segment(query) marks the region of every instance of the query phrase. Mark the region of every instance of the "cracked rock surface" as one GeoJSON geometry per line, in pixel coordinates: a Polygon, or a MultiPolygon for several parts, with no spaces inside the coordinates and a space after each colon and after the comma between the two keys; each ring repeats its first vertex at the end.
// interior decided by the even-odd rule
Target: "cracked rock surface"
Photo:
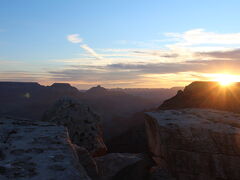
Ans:
{"type": "Polygon", "coordinates": [[[11,179],[24,180],[28,179],[35,180],[56,180],[54,179],[63,180],[67,179],[70,180],[89,180],[89,178],[81,165],[76,160],[74,152],[69,141],[67,129],[62,126],[57,126],[47,122],[37,122],[24,119],[20,119],[9,117],[0,117],[0,180],[11,179]]]}
{"type": "Polygon", "coordinates": [[[146,122],[146,130],[148,138],[149,147],[154,159],[158,164],[160,166],[167,168],[177,179],[184,180],[213,180],[217,179],[226,180],[240,180],[240,114],[222,111],[207,109],[183,109],[181,110],[164,110],[153,112],[148,112],[146,122]]]}

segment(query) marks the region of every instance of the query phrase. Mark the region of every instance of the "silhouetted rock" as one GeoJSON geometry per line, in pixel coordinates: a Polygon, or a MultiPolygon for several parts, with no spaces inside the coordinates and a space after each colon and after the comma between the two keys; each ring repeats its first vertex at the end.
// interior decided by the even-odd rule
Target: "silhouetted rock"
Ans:
{"type": "Polygon", "coordinates": [[[162,167],[166,168],[172,175],[178,179],[189,180],[211,180],[215,179],[228,180],[236,180],[240,179],[240,131],[240,115],[230,112],[206,109],[183,109],[181,110],[164,110],[153,112],[148,112],[146,122],[146,132],[147,130],[149,148],[155,162],[162,167]]]}
{"type": "Polygon", "coordinates": [[[69,98],[62,98],[56,102],[54,106],[47,111],[44,115],[42,119],[44,121],[54,122],[65,126],[68,128],[70,137],[73,143],[82,146],[88,150],[93,156],[97,156],[105,154],[107,149],[102,139],[102,133],[100,127],[100,117],[87,105],[76,100],[69,98]]]}
{"type": "Polygon", "coordinates": [[[193,108],[209,108],[214,109],[225,110],[235,112],[240,112],[240,83],[236,83],[230,86],[225,87],[221,86],[218,82],[194,82],[189,85],[185,87],[186,88],[182,91],[178,91],[177,95],[165,101],[159,108],[160,109],[170,109],[193,108]]]}
{"type": "Polygon", "coordinates": [[[38,83],[24,82],[0,82],[0,114],[9,115],[19,117],[30,118],[34,120],[39,120],[44,112],[57,100],[62,97],[67,96],[77,98],[81,96],[77,89],[67,84],[56,83],[51,86],[42,86],[38,83]]]}
{"type": "Polygon", "coordinates": [[[63,126],[59,126],[46,122],[41,122],[24,119],[0,117],[0,148],[4,153],[4,157],[0,161],[0,179],[3,180],[7,179],[22,180],[41,180],[50,179],[67,180],[65,179],[74,180],[91,180],[82,166],[78,161],[72,148],[72,144],[70,143],[67,130],[63,126]]]}
{"type": "Polygon", "coordinates": [[[90,88],[90,89],[86,91],[87,94],[97,96],[106,95],[108,91],[108,90],[103,87],[102,88],[99,84],[98,86],[90,88]]]}
{"type": "Polygon", "coordinates": [[[60,91],[62,93],[67,93],[65,94],[74,93],[79,93],[79,90],[76,88],[67,83],[55,83],[50,86],[48,87],[55,89],[56,91],[60,91]]]}

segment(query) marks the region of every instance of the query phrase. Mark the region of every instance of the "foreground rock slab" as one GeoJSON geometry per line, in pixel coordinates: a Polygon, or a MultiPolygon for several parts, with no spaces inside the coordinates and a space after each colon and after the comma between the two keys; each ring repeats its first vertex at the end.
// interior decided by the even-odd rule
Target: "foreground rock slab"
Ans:
{"type": "Polygon", "coordinates": [[[153,155],[153,159],[157,162],[159,166],[163,167],[169,170],[174,177],[181,180],[213,180],[217,179],[226,180],[240,180],[240,115],[228,112],[206,109],[184,109],[182,110],[163,110],[155,112],[150,112],[146,113],[147,117],[146,122],[146,129],[150,150],[153,155]]]}
{"type": "Polygon", "coordinates": [[[3,180],[7,179],[26,180],[56,180],[54,179],[63,180],[88,180],[90,179],[84,169],[77,161],[77,159],[69,141],[67,130],[62,126],[58,126],[45,122],[36,122],[24,119],[19,119],[7,117],[0,117],[0,179],[3,180]]]}

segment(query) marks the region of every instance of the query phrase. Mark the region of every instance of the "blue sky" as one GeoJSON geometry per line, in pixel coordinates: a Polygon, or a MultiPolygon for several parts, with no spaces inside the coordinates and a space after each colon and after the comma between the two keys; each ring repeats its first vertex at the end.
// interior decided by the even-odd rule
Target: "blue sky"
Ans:
{"type": "Polygon", "coordinates": [[[23,0],[0,0],[0,80],[11,81],[38,81],[43,84],[50,84],[55,81],[72,83],[80,88],[87,88],[93,85],[102,84],[108,87],[169,87],[175,85],[183,85],[193,80],[200,80],[211,77],[218,73],[222,73],[223,67],[218,71],[211,66],[209,71],[192,68],[192,61],[204,60],[201,65],[209,65],[214,60],[227,65],[226,71],[238,75],[232,67],[238,63],[238,57],[234,59],[228,51],[238,54],[239,23],[238,22],[240,1],[231,1],[204,0],[200,1],[180,0],[165,1],[157,0],[123,0],[119,1],[109,0],[23,0]],[[74,34],[82,42],[74,43],[67,38],[74,34]],[[162,73],[162,69],[171,68],[180,62],[181,66],[170,71],[162,73]],[[222,58],[223,54],[217,54],[224,52],[231,56],[222,58]],[[154,73],[150,73],[149,67],[154,67],[154,73]],[[181,77],[180,82],[175,78],[181,77]],[[215,54],[208,54],[215,51],[215,54]]]}

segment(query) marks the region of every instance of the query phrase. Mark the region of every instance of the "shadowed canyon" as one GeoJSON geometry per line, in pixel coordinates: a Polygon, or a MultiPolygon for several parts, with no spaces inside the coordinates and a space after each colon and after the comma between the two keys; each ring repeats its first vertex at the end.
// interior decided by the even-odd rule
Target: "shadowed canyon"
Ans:
{"type": "Polygon", "coordinates": [[[239,162],[240,146],[239,132],[240,124],[239,106],[240,88],[239,83],[235,83],[230,86],[222,86],[217,82],[194,82],[184,88],[156,89],[106,89],[98,85],[85,91],[80,90],[68,84],[55,83],[51,86],[42,86],[37,83],[0,82],[1,105],[0,112],[1,141],[0,152],[0,179],[43,179],[47,178],[58,179],[81,179],[110,180],[125,179],[174,180],[196,180],[209,179],[236,180],[240,178],[239,170],[240,166],[239,162]]]}

